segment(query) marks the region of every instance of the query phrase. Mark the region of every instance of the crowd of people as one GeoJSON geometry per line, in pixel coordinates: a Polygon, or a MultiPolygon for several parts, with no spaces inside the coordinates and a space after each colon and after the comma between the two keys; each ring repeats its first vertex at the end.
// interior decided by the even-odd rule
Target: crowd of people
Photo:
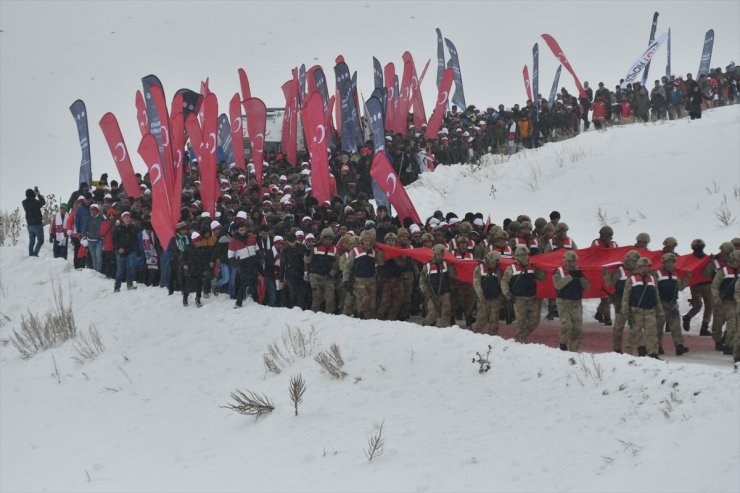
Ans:
{"type": "MultiPolygon", "coordinates": [[[[524,343],[539,324],[543,310],[547,319],[560,318],[560,349],[578,351],[582,340],[582,295],[589,283],[578,267],[577,248],[556,210],[546,218],[523,215],[490,225],[481,213],[436,212],[421,224],[391,216],[386,206],[373,207],[370,173],[372,141],[351,155],[335,151],[330,162],[333,198],[321,203],[311,196],[311,170],[307,155],[299,155],[299,165],[293,168],[280,153],[266,155],[263,185],[258,186],[252,162],[243,170],[222,162],[218,168],[220,194],[214,215],[204,211],[200,198],[199,166],[195,161],[187,163],[180,215],[172,241],[162,246],[151,224],[151,183],[148,175],[136,174],[142,196],[135,198],[104,173],[95,184],[82,183],[52,218],[48,235],[56,258],[72,256],[75,268],[91,268],[114,280],[114,291],[143,284],[181,293],[183,306],[193,301],[198,308],[210,296],[229,296],[241,308],[247,299],[274,307],[295,307],[368,319],[416,320],[442,327],[456,324],[481,333],[497,334],[500,322],[517,325],[516,340],[524,343]],[[563,250],[563,265],[552,274],[557,296],[549,301],[537,296],[537,281],[548,274],[531,266],[530,257],[555,250],[563,250]],[[444,259],[448,252],[458,260],[477,260],[472,284],[458,279],[454,263],[444,259]],[[387,255],[385,246],[398,249],[431,248],[431,260],[422,262],[402,255],[387,255]],[[501,259],[512,259],[514,263],[501,270],[501,259]]],[[[633,113],[624,111],[625,104],[635,107],[634,115],[644,120],[683,117],[687,102],[692,118],[698,116],[691,94],[701,91],[701,106],[736,103],[738,72],[731,66],[725,73],[717,70],[695,82],[688,76],[655,81],[663,92],[662,104],[657,96],[648,113],[638,101],[647,89],[634,86],[610,92],[600,83],[592,101],[574,98],[563,89],[551,110],[543,99],[534,124],[531,101],[524,108],[453,111],[446,115],[439,137],[426,142],[412,125],[407,135],[386,134],[388,156],[405,184],[415,180],[421,165],[466,162],[486,152],[512,152],[511,140],[518,146],[533,147],[589,128],[589,109],[596,128],[632,120],[633,113]],[[599,105],[616,99],[620,107],[604,105],[604,119],[599,105]]],[[[630,251],[622,264],[603,272],[604,281],[615,293],[601,300],[595,318],[613,330],[613,350],[657,357],[663,353],[663,328],[670,332],[677,356],[688,352],[680,329],[689,330],[691,319],[705,307],[699,334],[713,337],[717,350],[740,360],[740,340],[736,326],[740,284],[740,237],[723,244],[702,273],[713,281],[691,286],[691,312],[679,317],[677,295],[689,282],[675,275],[675,239],[666,238],[661,265],[653,265],[636,250],[630,251]]],[[[27,190],[23,204],[29,229],[29,255],[37,255],[44,239],[40,212],[45,200],[38,190],[27,190]]],[[[615,248],[612,228],[604,226],[592,244],[615,248]]],[[[693,255],[704,258],[704,242],[698,239],[691,244],[693,255]]],[[[646,248],[650,238],[644,232],[636,239],[635,248],[646,248]]]]}

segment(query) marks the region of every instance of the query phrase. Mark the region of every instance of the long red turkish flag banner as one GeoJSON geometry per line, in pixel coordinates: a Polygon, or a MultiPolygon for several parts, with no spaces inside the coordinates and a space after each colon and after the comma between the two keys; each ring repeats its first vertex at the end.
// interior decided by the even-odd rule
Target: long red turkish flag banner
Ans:
{"type": "Polygon", "coordinates": [[[396,173],[388,160],[384,151],[380,151],[375,154],[371,168],[370,173],[380,187],[387,196],[389,201],[396,211],[401,221],[408,217],[412,219],[414,223],[421,223],[419,216],[405,190],[396,173]]]}
{"type": "Polygon", "coordinates": [[[99,124],[107,142],[123,184],[127,196],[137,198],[141,197],[142,194],[137,182],[127,148],[120,130],[120,127],[114,114],[109,112],[102,117],[99,124]]]}
{"type": "Polygon", "coordinates": [[[572,76],[578,89],[580,97],[587,97],[586,93],[568,60],[556,40],[548,34],[541,34],[542,38],[544,39],[555,56],[572,76]]]}
{"type": "MultiPolygon", "coordinates": [[[[637,250],[643,256],[651,259],[654,268],[659,268],[662,251],[649,251],[632,247],[608,248],[594,246],[576,250],[578,257],[578,266],[591,286],[583,294],[583,298],[601,298],[612,294],[613,290],[605,285],[602,270],[606,268],[612,270],[622,263],[628,250],[637,250]]],[[[537,298],[556,298],[556,292],[552,278],[553,272],[564,264],[562,258],[565,250],[558,250],[548,253],[530,257],[531,264],[547,274],[547,279],[537,282],[537,298]]],[[[707,278],[701,277],[701,271],[710,260],[709,256],[700,259],[691,254],[677,256],[676,269],[680,278],[684,277],[691,272],[690,286],[699,282],[706,282],[707,278]]],[[[389,260],[397,256],[409,257],[422,263],[432,260],[432,250],[427,248],[407,249],[394,248],[379,243],[375,245],[384,252],[385,259],[389,260]]],[[[456,266],[458,280],[473,284],[473,271],[479,260],[459,260],[450,253],[445,253],[445,260],[456,266]]],[[[516,260],[513,259],[500,259],[499,268],[502,272],[516,260]]]]}

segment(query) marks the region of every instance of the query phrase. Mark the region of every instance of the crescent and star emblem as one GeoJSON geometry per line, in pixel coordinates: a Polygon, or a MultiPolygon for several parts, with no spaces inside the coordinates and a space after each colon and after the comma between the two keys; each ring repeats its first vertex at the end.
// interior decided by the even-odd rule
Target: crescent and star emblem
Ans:
{"type": "Polygon", "coordinates": [[[386,185],[388,185],[388,182],[391,181],[393,185],[392,184],[392,189],[391,191],[387,193],[387,196],[393,195],[395,193],[397,185],[397,180],[396,176],[391,173],[390,172],[387,176],[386,181],[386,185]]]}
{"type": "Polygon", "coordinates": [[[151,182],[152,188],[153,188],[156,183],[161,179],[161,168],[160,163],[157,163],[153,164],[150,170],[150,176],[156,168],[157,172],[157,178],[153,181],[151,182]]]}
{"type": "Polygon", "coordinates": [[[176,156],[175,169],[179,169],[182,163],[182,157],[183,157],[181,149],[177,149],[176,154],[176,156]]]}
{"type": "Polygon", "coordinates": [[[165,125],[161,125],[161,129],[162,143],[163,147],[167,147],[170,145],[169,138],[169,133],[167,128],[165,125]]]}
{"type": "Polygon", "coordinates": [[[444,91],[439,95],[442,96],[437,103],[439,106],[446,105],[449,93],[448,91],[444,91]]]}
{"type": "Polygon", "coordinates": [[[256,135],[255,140],[255,153],[260,155],[263,151],[264,143],[264,135],[265,134],[261,133],[256,135]],[[256,143],[259,142],[259,145],[256,143]]]}
{"type": "Polygon", "coordinates": [[[209,134],[209,139],[213,139],[213,143],[212,147],[209,147],[210,152],[211,154],[215,153],[217,144],[215,132],[214,134],[213,132],[209,134]]]}
{"type": "Polygon", "coordinates": [[[126,150],[124,145],[121,141],[114,147],[114,160],[117,162],[121,162],[125,160],[127,156],[126,150]],[[115,154],[120,148],[121,155],[120,158],[117,156],[115,154]]]}
{"type": "Polygon", "coordinates": [[[316,143],[319,144],[323,143],[323,142],[325,138],[325,126],[323,125],[318,125],[317,128],[317,134],[316,143]],[[318,133],[320,130],[320,137],[318,137],[318,133]]]}
{"type": "Polygon", "coordinates": [[[237,132],[241,130],[241,119],[242,118],[238,117],[233,120],[233,132],[237,132]]]}

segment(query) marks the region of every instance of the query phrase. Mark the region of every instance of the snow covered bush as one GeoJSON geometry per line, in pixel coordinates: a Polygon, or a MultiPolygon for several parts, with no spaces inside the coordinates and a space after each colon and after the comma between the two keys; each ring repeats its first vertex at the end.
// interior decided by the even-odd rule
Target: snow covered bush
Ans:
{"type": "Polygon", "coordinates": [[[4,245],[8,238],[13,245],[16,245],[20,234],[21,224],[21,220],[19,208],[16,208],[11,214],[6,211],[0,211],[0,245],[4,245]]]}
{"type": "Polygon", "coordinates": [[[23,359],[29,359],[39,352],[58,346],[71,339],[77,335],[77,329],[74,315],[71,304],[65,305],[61,286],[57,286],[54,293],[54,307],[41,317],[35,315],[29,311],[29,318],[22,316],[20,330],[14,330],[9,339],[19,352],[23,359]]]}
{"type": "Polygon", "coordinates": [[[343,371],[344,362],[339,347],[333,343],[330,347],[330,349],[325,351],[321,351],[314,359],[317,363],[333,377],[337,379],[342,379],[347,376],[347,373],[343,371]]]}
{"type": "Polygon", "coordinates": [[[263,355],[263,360],[266,371],[276,374],[280,374],[284,368],[292,365],[295,357],[305,358],[313,353],[317,339],[315,329],[312,325],[308,333],[303,332],[300,328],[292,328],[287,325],[287,330],[283,334],[280,341],[276,340],[272,343],[268,345],[267,350],[263,355]]]}
{"type": "Polygon", "coordinates": [[[93,360],[105,350],[99,333],[94,324],[91,324],[88,330],[88,334],[86,337],[82,330],[72,344],[76,354],[71,358],[80,366],[89,361],[93,360]]]}
{"type": "Polygon", "coordinates": [[[240,414],[255,416],[257,420],[263,415],[271,413],[275,408],[273,404],[267,396],[263,394],[261,395],[248,390],[243,391],[237,390],[232,391],[231,396],[234,402],[221,407],[231,410],[240,414]]]}

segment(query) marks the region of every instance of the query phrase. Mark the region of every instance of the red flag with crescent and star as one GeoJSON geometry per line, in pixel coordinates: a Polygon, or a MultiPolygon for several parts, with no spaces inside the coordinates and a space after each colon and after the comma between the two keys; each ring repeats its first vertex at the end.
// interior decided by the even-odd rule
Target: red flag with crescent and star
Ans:
{"type": "Polygon", "coordinates": [[[329,134],[325,124],[322,95],[315,91],[308,99],[304,105],[301,113],[303,126],[311,161],[311,181],[312,187],[311,194],[320,204],[331,199],[329,177],[328,144],[329,134]]]}
{"type": "Polygon", "coordinates": [[[398,105],[393,128],[395,133],[399,133],[406,134],[407,126],[407,120],[410,103],[410,97],[412,77],[415,72],[414,62],[411,55],[408,51],[403,53],[404,66],[398,98],[398,105]]]}
{"type": "Polygon", "coordinates": [[[170,206],[170,200],[165,182],[165,178],[163,173],[158,144],[156,138],[152,135],[148,133],[142,139],[137,151],[147,166],[152,189],[152,203],[151,220],[152,226],[160,241],[160,244],[165,248],[169,243],[175,232],[175,222],[171,213],[170,206]]]}
{"type": "Polygon", "coordinates": [[[203,149],[201,153],[202,162],[200,162],[202,208],[204,212],[209,212],[214,219],[215,215],[215,204],[216,200],[220,195],[220,188],[217,176],[217,157],[218,111],[218,102],[215,93],[208,92],[204,99],[203,108],[203,120],[202,133],[203,139],[202,143],[203,149]]]}
{"type": "Polygon", "coordinates": [[[239,93],[235,93],[230,101],[229,110],[229,115],[231,123],[232,147],[235,159],[235,166],[246,174],[246,168],[244,154],[244,135],[242,125],[241,102],[239,93]]]}
{"type": "Polygon", "coordinates": [[[127,196],[135,198],[141,197],[142,193],[138,185],[130,158],[116,118],[113,113],[107,112],[101,119],[99,123],[110,150],[123,184],[127,196]]]}
{"type": "Polygon", "coordinates": [[[259,187],[262,188],[262,178],[264,162],[264,148],[266,125],[266,105],[260,98],[249,98],[241,103],[244,107],[247,119],[247,127],[252,149],[252,156],[255,168],[255,173],[259,187]]]}
{"type": "Polygon", "coordinates": [[[449,98],[449,94],[454,77],[454,71],[451,67],[444,70],[441,82],[439,88],[439,92],[435,109],[429,121],[424,137],[426,139],[432,139],[436,138],[440,128],[444,114],[446,110],[449,98]]]}
{"type": "Polygon", "coordinates": [[[146,105],[141,91],[137,90],[135,98],[135,104],[137,111],[137,120],[139,124],[139,129],[141,133],[142,137],[148,133],[149,133],[149,123],[147,114],[146,109],[146,105]]]}
{"type": "Polygon", "coordinates": [[[241,100],[246,100],[251,98],[251,93],[249,81],[246,73],[244,69],[238,68],[238,74],[240,83],[241,93],[241,100]]]}
{"type": "Polygon", "coordinates": [[[395,116],[394,111],[394,105],[395,97],[394,95],[395,67],[392,62],[385,65],[384,70],[384,76],[385,86],[387,90],[387,97],[385,117],[385,128],[389,130],[393,129],[395,116]]]}
{"type": "Polygon", "coordinates": [[[555,56],[572,76],[579,92],[580,97],[587,97],[586,93],[568,60],[556,40],[548,34],[541,34],[542,37],[555,56]]]}
{"type": "Polygon", "coordinates": [[[527,65],[525,63],[523,70],[522,75],[523,73],[524,82],[528,100],[532,102],[532,93],[530,83],[530,79],[527,65]]]}
{"type": "Polygon", "coordinates": [[[414,223],[421,224],[422,222],[410,199],[398,177],[387,159],[385,152],[381,151],[375,154],[371,168],[370,173],[388,198],[391,204],[396,210],[399,217],[402,222],[406,217],[410,217],[414,223]]]}
{"type": "Polygon", "coordinates": [[[430,59],[425,66],[420,77],[417,77],[415,66],[414,66],[412,75],[411,86],[411,106],[413,113],[413,121],[417,131],[420,129],[423,124],[427,124],[427,119],[420,87],[431,60],[430,59]]]}
{"type": "Polygon", "coordinates": [[[178,91],[173,98],[170,117],[170,135],[172,140],[173,166],[174,175],[173,180],[173,192],[171,209],[173,212],[173,220],[178,221],[182,200],[182,193],[181,195],[184,168],[185,142],[184,101],[183,93],[178,91]]]}

